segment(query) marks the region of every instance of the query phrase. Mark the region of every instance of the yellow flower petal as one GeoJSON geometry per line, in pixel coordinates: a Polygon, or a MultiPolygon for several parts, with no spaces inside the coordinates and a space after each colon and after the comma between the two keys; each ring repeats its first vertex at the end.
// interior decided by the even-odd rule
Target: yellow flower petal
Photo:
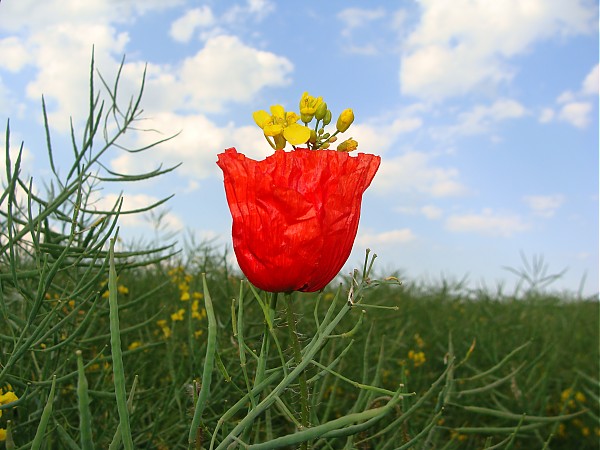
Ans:
{"type": "Polygon", "coordinates": [[[271,121],[271,117],[267,112],[263,110],[258,110],[260,111],[255,111],[253,114],[253,118],[255,122],[260,128],[264,128],[265,124],[271,121]]]}
{"type": "Polygon", "coordinates": [[[284,138],[293,145],[296,145],[304,143],[308,141],[310,137],[310,129],[304,126],[294,123],[284,128],[283,133],[284,138]]]}
{"type": "Polygon", "coordinates": [[[281,134],[283,130],[283,126],[280,124],[273,123],[269,123],[264,126],[263,130],[265,135],[268,136],[276,136],[281,134]]]}
{"type": "Polygon", "coordinates": [[[296,123],[300,118],[296,113],[292,112],[289,112],[285,113],[285,122],[288,126],[296,123]]]}
{"type": "Polygon", "coordinates": [[[285,111],[282,105],[274,105],[269,109],[271,109],[271,113],[275,118],[280,119],[284,119],[285,117],[285,111]]]}

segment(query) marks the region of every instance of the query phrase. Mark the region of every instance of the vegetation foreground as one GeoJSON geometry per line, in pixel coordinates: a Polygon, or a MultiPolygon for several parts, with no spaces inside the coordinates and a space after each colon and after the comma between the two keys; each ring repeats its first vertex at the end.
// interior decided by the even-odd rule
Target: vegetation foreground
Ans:
{"type": "Polygon", "coordinates": [[[379,281],[372,273],[373,258],[367,256],[364,267],[319,293],[277,297],[255,290],[227,265],[227,258],[209,245],[188,243],[180,253],[171,245],[128,245],[118,240],[119,216],[149,211],[163,202],[138,211],[123,211],[121,198],[108,212],[95,209],[93,199],[102,185],[142,181],[169,172],[172,168],[132,175],[111,173],[103,162],[111,151],[122,151],[124,135],[140,117],[141,92],[123,107],[117,106],[118,75],[112,87],[100,77],[106,94],[95,93],[93,65],[90,80],[90,114],[79,142],[73,133],[73,166],[64,174],[55,168],[48,124],[44,113],[52,180],[46,180],[47,192],[42,196],[21,173],[21,153],[10,153],[10,127],[6,136],[6,181],[0,201],[0,443],[8,449],[168,449],[233,448],[398,449],[402,448],[491,449],[595,449],[600,435],[599,404],[599,304],[596,298],[546,294],[534,284],[517,296],[469,291],[459,283],[424,286],[385,275],[379,281]]]}

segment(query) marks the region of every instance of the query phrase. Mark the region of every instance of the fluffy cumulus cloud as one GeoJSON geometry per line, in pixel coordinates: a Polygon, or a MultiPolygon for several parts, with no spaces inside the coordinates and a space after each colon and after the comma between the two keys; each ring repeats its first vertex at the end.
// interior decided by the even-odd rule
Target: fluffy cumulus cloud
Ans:
{"type": "Polygon", "coordinates": [[[597,64],[584,78],[579,89],[575,91],[568,90],[560,94],[556,99],[557,109],[547,107],[543,109],[539,117],[540,123],[548,123],[557,119],[570,124],[578,128],[585,129],[591,122],[591,117],[594,105],[597,104],[597,100],[599,89],[599,67],[597,64]]]}
{"type": "MultiPolygon", "coordinates": [[[[206,177],[214,166],[215,150],[238,144],[242,148],[261,139],[260,133],[250,133],[247,127],[233,124],[217,125],[207,118],[207,114],[224,111],[231,104],[248,102],[264,88],[289,84],[293,65],[287,58],[251,46],[235,35],[218,33],[206,38],[197,52],[173,63],[158,63],[127,59],[122,69],[120,81],[120,98],[124,103],[139,90],[142,74],[146,68],[146,87],[143,101],[144,121],[136,125],[147,130],[159,130],[162,134],[150,132],[125,136],[130,147],[138,147],[180,132],[179,136],[139,158],[124,153],[112,161],[112,168],[122,173],[137,173],[155,168],[161,163],[168,165],[186,163],[180,172],[195,179],[206,177]]],[[[46,101],[51,127],[66,134],[69,130],[70,116],[74,118],[77,131],[87,116],[89,100],[83,93],[88,92],[90,59],[93,45],[97,69],[112,83],[123,54],[127,53],[130,35],[118,29],[123,22],[133,22],[142,14],[166,8],[165,2],[151,1],[106,2],[101,0],[91,0],[87,2],[49,0],[39,5],[27,0],[2,4],[0,30],[9,36],[0,40],[0,70],[18,73],[28,67],[33,75],[25,85],[26,95],[37,103],[43,94],[46,101]]],[[[170,31],[172,37],[183,42],[190,39],[199,27],[211,27],[216,20],[208,6],[192,9],[175,21],[170,31]]],[[[261,20],[274,9],[267,0],[249,0],[229,7],[223,13],[225,23],[232,25],[247,20],[261,20]]],[[[9,104],[11,114],[15,113],[15,102],[0,80],[0,109],[9,104]]],[[[102,86],[96,76],[96,89],[102,86]]],[[[261,141],[255,148],[265,147],[261,141]]],[[[174,2],[167,7],[176,6],[179,2],[174,2]]]]}
{"type": "Polygon", "coordinates": [[[197,29],[206,28],[215,24],[215,18],[210,7],[204,5],[204,6],[192,9],[185,12],[185,14],[172,23],[170,30],[170,36],[176,41],[184,43],[189,42],[197,29]]]}
{"type": "MultiPolygon", "coordinates": [[[[160,201],[159,198],[145,194],[124,194],[122,198],[123,200],[122,211],[132,211],[146,208],[160,201]]],[[[119,223],[127,227],[154,227],[149,213],[135,213],[133,214],[122,214],[119,218],[119,223]]],[[[98,211],[111,211],[119,201],[119,196],[115,194],[106,194],[93,201],[93,207],[98,211]]],[[[170,212],[165,212],[161,218],[162,225],[173,231],[177,231],[183,229],[184,225],[182,220],[177,215],[170,212]]]]}
{"type": "Polygon", "coordinates": [[[557,36],[593,32],[596,26],[596,3],[589,0],[576,0],[568,2],[561,0],[507,0],[500,2],[481,0],[459,0],[451,2],[442,2],[434,0],[420,0],[421,18],[417,26],[409,37],[401,61],[400,80],[402,93],[432,100],[442,100],[449,97],[467,94],[476,89],[488,89],[514,77],[514,69],[510,64],[510,59],[527,51],[537,42],[557,36]]]}
{"type": "Polygon", "coordinates": [[[531,210],[535,215],[547,218],[554,216],[556,212],[563,204],[565,200],[565,196],[560,194],[556,194],[552,195],[532,195],[523,197],[523,201],[528,205],[531,210]]]}
{"type": "Polygon", "coordinates": [[[529,229],[530,225],[523,221],[518,215],[510,213],[496,213],[492,209],[486,208],[480,213],[457,214],[451,215],[446,219],[445,226],[448,231],[457,232],[475,233],[489,236],[500,237],[510,237],[517,233],[523,232],[529,229]]]}
{"type": "Polygon", "coordinates": [[[432,135],[439,139],[444,139],[461,136],[487,133],[494,129],[494,126],[500,122],[520,118],[528,114],[527,109],[520,103],[515,100],[506,98],[501,98],[488,105],[477,105],[466,111],[458,114],[457,121],[454,125],[435,127],[432,128],[432,135]]]}
{"type": "Polygon", "coordinates": [[[147,146],[164,137],[179,134],[171,140],[167,141],[156,147],[142,157],[138,154],[124,152],[110,163],[112,170],[121,173],[136,173],[153,170],[161,164],[172,166],[182,163],[178,170],[178,174],[195,180],[202,179],[218,173],[218,169],[215,163],[216,159],[216,153],[226,148],[234,146],[251,157],[261,158],[267,155],[255,149],[263,149],[266,153],[269,147],[264,143],[264,139],[255,126],[236,127],[233,123],[223,127],[218,126],[204,115],[181,115],[171,112],[161,112],[144,121],[149,128],[160,128],[161,134],[149,132],[140,133],[132,146],[137,148],[147,146]]]}
{"type": "Polygon", "coordinates": [[[373,182],[373,190],[385,194],[392,192],[410,192],[435,197],[445,197],[462,195],[467,192],[466,187],[460,182],[458,169],[435,164],[436,155],[422,152],[411,151],[399,156],[384,159],[377,176],[373,182]]]}

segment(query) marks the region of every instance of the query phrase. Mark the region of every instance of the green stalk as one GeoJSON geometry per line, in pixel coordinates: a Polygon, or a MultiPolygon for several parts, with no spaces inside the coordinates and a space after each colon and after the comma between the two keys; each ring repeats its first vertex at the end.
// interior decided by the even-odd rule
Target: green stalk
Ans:
{"type": "Polygon", "coordinates": [[[111,343],[111,349],[113,364],[113,370],[115,391],[119,421],[123,443],[125,450],[134,450],[130,425],[126,391],[125,386],[125,379],[121,345],[118,310],[117,293],[117,277],[114,259],[114,243],[115,239],[111,238],[110,242],[109,265],[109,299],[111,343]]]}
{"type": "Polygon", "coordinates": [[[80,432],[81,446],[82,450],[93,450],[94,448],[92,433],[92,418],[90,410],[90,402],[88,390],[88,383],[85,374],[81,350],[76,351],[78,374],[78,380],[77,391],[80,421],[80,432]]]}
{"type": "Polygon", "coordinates": [[[329,432],[334,431],[338,431],[340,436],[347,435],[348,426],[373,419],[378,420],[391,412],[399,401],[400,395],[399,390],[385,406],[375,408],[359,413],[355,413],[349,414],[317,426],[274,439],[268,442],[248,446],[247,450],[263,450],[280,448],[306,442],[324,435],[329,432]]]}
{"type": "Polygon", "coordinates": [[[39,450],[44,442],[45,435],[45,431],[52,413],[55,390],[56,378],[54,375],[51,388],[49,395],[48,400],[43,410],[41,417],[31,448],[33,450],[39,450]]]}
{"type": "Polygon", "coordinates": [[[195,405],[195,409],[193,418],[188,437],[188,448],[192,449],[196,443],[197,433],[203,412],[206,407],[208,398],[210,394],[210,387],[215,359],[215,355],[217,332],[216,320],[209,290],[208,289],[206,279],[206,274],[202,273],[202,277],[205,303],[205,308],[207,313],[208,325],[208,331],[206,355],[204,363],[201,388],[195,405]]]}
{"type": "MultiPolygon", "coordinates": [[[[294,314],[293,305],[293,301],[291,293],[286,293],[285,296],[286,311],[289,335],[293,350],[295,364],[298,365],[302,362],[301,348],[298,336],[294,314]]],[[[300,390],[301,416],[301,423],[303,428],[307,428],[310,426],[309,421],[308,388],[306,374],[303,370],[298,378],[300,390]]],[[[301,447],[302,450],[306,450],[308,447],[308,443],[304,442],[301,447]]]]}
{"type": "Polygon", "coordinates": [[[281,381],[269,394],[238,423],[218,446],[216,450],[224,450],[230,444],[235,441],[242,432],[253,423],[253,421],[272,405],[275,401],[284,391],[304,370],[312,361],[312,360],[321,348],[327,336],[329,336],[342,319],[352,308],[347,302],[333,320],[329,323],[323,322],[319,331],[305,348],[302,362],[298,365],[286,376],[281,381]]]}

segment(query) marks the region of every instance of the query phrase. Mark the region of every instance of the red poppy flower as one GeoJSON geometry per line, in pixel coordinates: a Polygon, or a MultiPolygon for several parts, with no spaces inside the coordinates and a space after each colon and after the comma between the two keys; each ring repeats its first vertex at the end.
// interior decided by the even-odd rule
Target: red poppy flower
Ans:
{"type": "Polygon", "coordinates": [[[310,292],[321,290],[337,275],[349,256],[358,228],[362,195],[371,182],[380,164],[380,156],[360,153],[356,156],[333,150],[320,150],[296,149],[290,152],[278,151],[261,161],[253,160],[231,148],[218,155],[218,165],[223,170],[226,195],[233,220],[232,234],[234,250],[240,267],[251,283],[263,290],[273,292],[305,291],[310,292]]]}

